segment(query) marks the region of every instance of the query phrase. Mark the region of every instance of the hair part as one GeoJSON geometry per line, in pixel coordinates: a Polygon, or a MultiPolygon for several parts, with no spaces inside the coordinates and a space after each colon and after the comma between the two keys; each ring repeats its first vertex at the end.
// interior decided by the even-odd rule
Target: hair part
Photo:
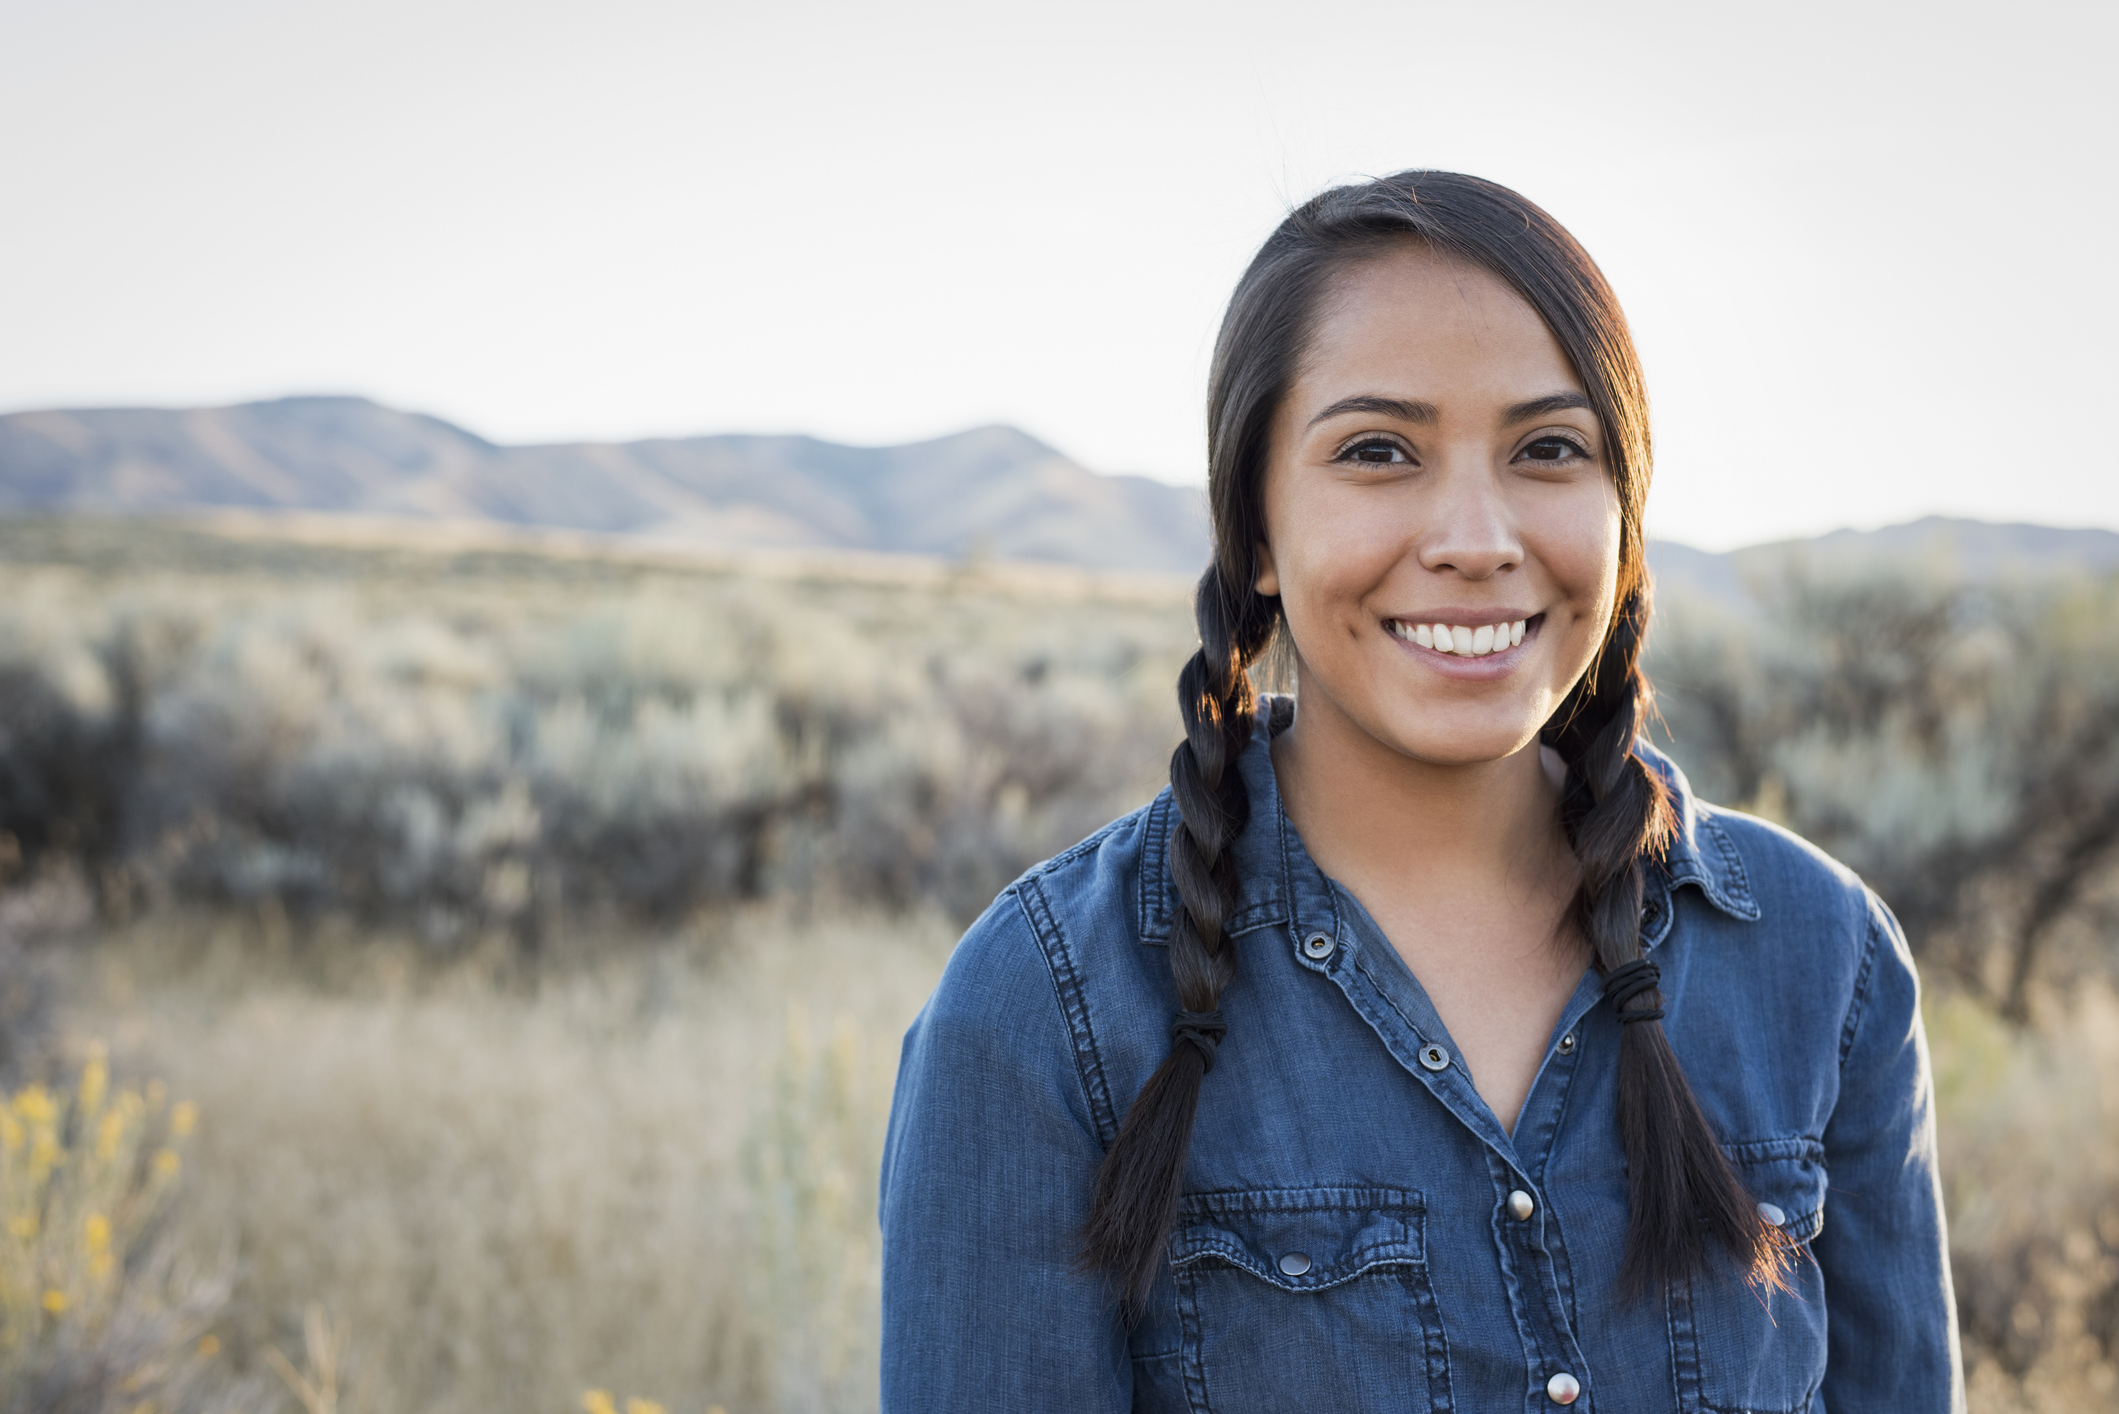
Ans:
{"type": "MultiPolygon", "coordinates": [[[[1642,515],[1652,459],[1647,400],[1640,364],[1616,297],[1587,252],[1546,212],[1503,186],[1457,173],[1413,171],[1324,192],[1288,215],[1256,255],[1235,289],[1215,346],[1208,395],[1208,491],[1215,544],[1194,600],[1201,646],[1180,672],[1178,695],[1185,736],[1171,758],[1171,786],[1180,821],[1169,837],[1169,866],[1183,904],[1168,947],[1174,986],[1185,1013],[1216,1013],[1237,961],[1224,927],[1241,888],[1231,852],[1248,819],[1249,801],[1236,763],[1252,737],[1256,704],[1250,671],[1283,626],[1279,601],[1256,593],[1258,547],[1265,542],[1263,487],[1274,420],[1296,377],[1320,310],[1343,271],[1414,241],[1484,269],[1510,286],[1542,317],[1567,356],[1603,426],[1622,517],[1616,612],[1590,666],[1540,734],[1568,764],[1561,819],[1581,871],[1566,917],[1604,973],[1642,957],[1641,916],[1648,862],[1660,858],[1675,827],[1666,785],[1632,750],[1653,701],[1638,661],[1650,610],[1642,515]]],[[[1621,1288],[1635,1294],[1703,1271],[1716,1247],[1728,1251],[1755,1282],[1781,1288],[1788,1258],[1784,1235],[1764,1222],[1714,1134],[1657,1019],[1621,1026],[1616,1119],[1627,1162],[1630,1214],[1621,1288]]],[[[1165,1262],[1210,1050],[1177,1042],[1130,1106],[1099,1170],[1082,1240],[1081,1265],[1106,1275],[1129,1318],[1137,1316],[1165,1262]]],[[[1630,1009],[1661,1008],[1661,993],[1648,991],[1630,1009]]]]}

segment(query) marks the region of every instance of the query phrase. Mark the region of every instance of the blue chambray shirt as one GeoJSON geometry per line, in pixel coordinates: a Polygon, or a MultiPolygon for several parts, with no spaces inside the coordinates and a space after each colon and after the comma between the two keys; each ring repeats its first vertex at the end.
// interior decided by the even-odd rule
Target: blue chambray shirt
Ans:
{"type": "Polygon", "coordinates": [[[1553,1411],[1552,1377],[1574,1376],[1578,1409],[1609,1414],[1961,1410],[1962,1384],[1937,1172],[1930,1077],[1913,964],[1896,921],[1850,872],[1776,826],[1700,803],[1668,760],[1639,748],[1675,789],[1682,834],[1649,883],[1643,938],[1661,970],[1669,1039],[1746,1185],[1800,1246],[1789,1297],[1750,1287],[1732,1265],[1633,1302],[1615,1295],[1628,1219],[1626,1175],[1613,1113],[1618,1026],[1592,971],[1570,997],[1512,1134],[1476,1091],[1425,992],[1361,905],[1313,864],[1282,810],[1263,728],[1241,760],[1253,811],[1238,845],[1243,897],[1228,926],[1240,961],[1220,1006],[1230,1029],[1202,1091],[1179,1219],[1145,1317],[1128,1330],[1097,1280],[1072,1267],[1097,1167],[1129,1102],[1167,1053],[1175,999],[1165,949],[1179,901],[1164,861],[1175,812],[1169,793],[1018,879],[968,931],[905,1041],[883,1165],[883,1408],[887,1411],[1391,1411],[1553,1411]],[[1508,1202],[1519,1190],[1533,1203],[1526,1220],[1508,1202]]]}

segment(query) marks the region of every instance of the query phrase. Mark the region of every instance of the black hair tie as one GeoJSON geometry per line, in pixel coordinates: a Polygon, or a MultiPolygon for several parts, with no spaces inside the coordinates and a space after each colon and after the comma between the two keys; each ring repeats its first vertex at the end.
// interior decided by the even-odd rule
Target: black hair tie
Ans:
{"type": "Polygon", "coordinates": [[[1660,973],[1656,964],[1644,957],[1613,968],[1605,977],[1602,988],[1604,995],[1611,1003],[1620,1024],[1661,1020],[1665,1013],[1661,1006],[1633,1011],[1626,1010],[1627,1004],[1637,997],[1659,989],[1660,973]]]}
{"type": "Polygon", "coordinates": [[[1211,1071],[1219,1043],[1226,1034],[1228,1029],[1220,1011],[1205,1012],[1180,1011],[1173,1022],[1171,1030],[1173,1044],[1187,1044],[1193,1047],[1203,1059],[1205,1071],[1211,1071]]]}

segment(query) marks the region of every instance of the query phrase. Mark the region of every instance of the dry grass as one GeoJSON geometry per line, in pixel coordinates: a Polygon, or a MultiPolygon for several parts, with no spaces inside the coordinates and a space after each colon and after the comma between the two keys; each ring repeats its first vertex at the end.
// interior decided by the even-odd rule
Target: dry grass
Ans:
{"type": "Polygon", "coordinates": [[[1935,1065],[1945,1186],[1972,1410],[1979,1414],[2075,1411],[2106,1406],[2119,1382],[2119,1098],[2119,997],[2099,984],[2054,1007],[2035,1032],[2006,1027],[1989,1009],[1960,995],[1931,1001],[1928,1014],[1935,1065]]]}
{"type": "Polygon", "coordinates": [[[301,1345],[305,1309],[319,1301],[350,1333],[341,1409],[568,1410],[592,1387],[652,1398],[673,1411],[853,1411],[874,1407],[878,1262],[873,1187],[898,1038],[938,973],[954,930],[942,922],[846,920],[802,927],[765,914],[732,919],[722,931],[621,949],[600,967],[540,980],[461,963],[435,974],[411,946],[369,945],[360,967],[327,984],[249,919],[143,925],[88,952],[71,1026],[110,1035],[120,1067],[164,1074],[202,1113],[173,1234],[188,1251],[236,1251],[239,1275],[219,1339],[237,1369],[301,1345]]]}

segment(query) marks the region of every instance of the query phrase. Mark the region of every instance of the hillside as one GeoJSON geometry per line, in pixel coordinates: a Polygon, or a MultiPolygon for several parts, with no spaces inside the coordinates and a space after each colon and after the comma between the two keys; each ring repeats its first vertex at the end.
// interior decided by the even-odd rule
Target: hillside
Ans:
{"type": "Polygon", "coordinates": [[[1192,572],[1204,561],[1208,536],[1200,493],[1141,478],[1097,475],[1016,429],[995,425],[904,446],[862,448],[801,436],[711,436],[631,442],[501,446],[439,419],[348,397],[302,397],[208,409],[115,409],[23,412],[0,417],[0,513],[141,513],[210,509],[323,512],[510,524],[635,535],[701,549],[779,548],[840,549],[1058,562],[1101,568],[1192,572]]]}
{"type": "MultiPolygon", "coordinates": [[[[0,515],[247,511],[342,515],[622,535],[680,550],[856,551],[1036,562],[1193,575],[1205,562],[1208,538],[1202,493],[1137,477],[1098,475],[1017,429],[995,425],[900,447],[852,447],[805,436],[722,435],[612,443],[500,446],[440,419],[351,397],[298,397],[219,408],[26,411],[0,417],[0,515]]],[[[2065,568],[2099,573],[2119,568],[2119,532],[1932,518],[1874,531],[1847,530],[1717,554],[1666,541],[1650,545],[1651,561],[1666,597],[1704,597],[1736,605],[1795,565],[1823,573],[1885,561],[1923,564],[1984,580],[2065,568]]]]}

